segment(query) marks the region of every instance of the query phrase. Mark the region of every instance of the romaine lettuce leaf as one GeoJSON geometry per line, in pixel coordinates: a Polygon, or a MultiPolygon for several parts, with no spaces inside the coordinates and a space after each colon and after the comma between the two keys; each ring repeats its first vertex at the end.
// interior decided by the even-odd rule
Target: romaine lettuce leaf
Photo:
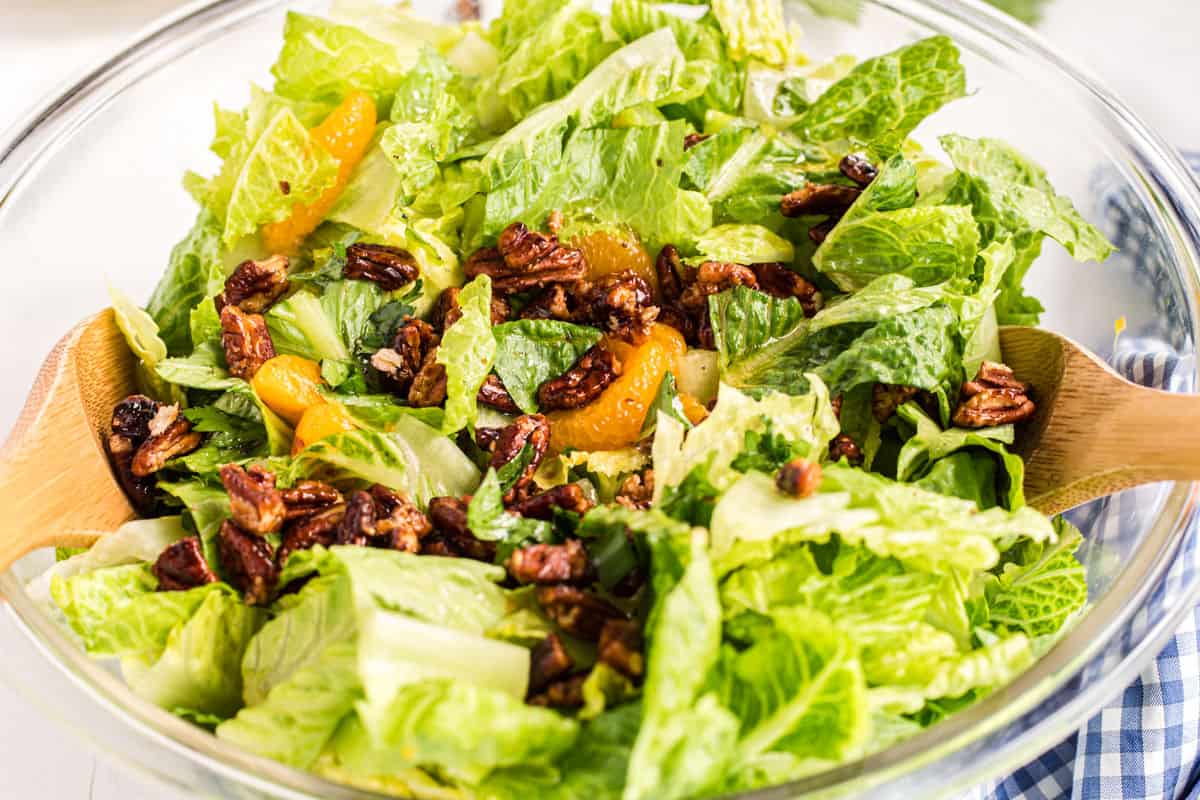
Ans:
{"type": "Polygon", "coordinates": [[[159,335],[158,326],[150,315],[138,307],[123,293],[109,286],[109,293],[116,324],[137,361],[136,381],[139,392],[146,394],[157,400],[168,403],[183,403],[185,399],[184,393],[161,378],[156,371],[157,366],[167,358],[168,348],[159,335]]]}
{"type": "Polygon", "coordinates": [[[990,624],[1006,629],[1020,631],[1033,638],[1058,634],[1070,618],[1084,607],[1088,596],[1085,570],[1074,554],[1082,542],[1082,536],[1078,529],[1060,517],[1054,520],[1058,535],[1057,543],[1023,543],[1005,555],[1005,562],[995,581],[986,585],[990,624]]]}
{"type": "Polygon", "coordinates": [[[497,344],[491,325],[491,279],[486,275],[480,275],[462,288],[458,298],[461,317],[444,332],[437,353],[437,362],[445,367],[447,378],[447,396],[442,431],[450,435],[474,424],[477,413],[477,394],[495,362],[497,344]]]}
{"type": "Polygon", "coordinates": [[[224,353],[219,343],[209,341],[201,344],[188,356],[163,359],[157,365],[154,371],[160,379],[176,386],[213,391],[233,390],[247,386],[245,382],[230,375],[226,367],[224,353]]]}
{"type": "Polygon", "coordinates": [[[790,264],[796,255],[792,243],[768,229],[759,225],[741,224],[715,226],[696,240],[698,255],[691,260],[700,261],[705,260],[743,264],[777,263],[790,264]]]}
{"type": "Polygon", "coordinates": [[[221,251],[221,221],[210,211],[203,207],[187,236],[172,249],[167,269],[160,279],[147,304],[146,310],[155,321],[169,353],[175,355],[186,353],[199,341],[189,335],[193,311],[202,301],[219,293],[224,285],[225,273],[221,251]]]}
{"type": "Polygon", "coordinates": [[[597,329],[553,320],[523,320],[497,325],[493,330],[497,345],[495,370],[516,403],[524,412],[532,414],[538,411],[537,391],[541,384],[568,371],[582,355],[600,340],[601,334],[597,329]]]}
{"type": "Polygon", "coordinates": [[[725,34],[731,54],[737,60],[745,61],[753,59],[774,66],[783,66],[797,59],[795,43],[796,31],[787,23],[784,13],[782,0],[713,0],[711,10],[725,34]]]}

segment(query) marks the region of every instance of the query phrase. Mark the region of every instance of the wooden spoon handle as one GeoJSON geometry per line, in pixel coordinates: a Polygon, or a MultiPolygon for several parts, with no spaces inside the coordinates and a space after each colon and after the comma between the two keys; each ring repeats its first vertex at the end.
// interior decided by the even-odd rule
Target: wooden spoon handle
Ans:
{"type": "Polygon", "coordinates": [[[4,503],[4,524],[0,526],[0,572],[29,551],[48,546],[81,546],[95,540],[95,533],[71,535],[71,531],[111,531],[135,514],[112,473],[94,421],[106,402],[110,414],[115,395],[129,382],[132,366],[122,344],[115,346],[110,337],[121,337],[107,310],[109,324],[97,324],[96,318],[81,323],[57,344],[40,371],[26,403],[0,453],[0,496],[4,503]]]}

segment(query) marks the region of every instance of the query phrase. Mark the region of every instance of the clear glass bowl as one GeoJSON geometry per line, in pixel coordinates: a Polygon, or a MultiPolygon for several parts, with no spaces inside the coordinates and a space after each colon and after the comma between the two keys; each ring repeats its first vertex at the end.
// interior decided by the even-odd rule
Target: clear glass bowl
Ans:
{"type": "MultiPolygon", "coordinates": [[[[268,82],[285,8],[320,10],[320,4],[256,0],[229,0],[186,7],[76,84],[0,142],[0,259],[10,276],[0,300],[0,344],[8,378],[0,388],[0,410],[11,421],[44,353],[76,320],[106,305],[105,279],[142,298],[160,275],[172,244],[189,229],[195,210],[179,184],[185,169],[210,170],[211,100],[238,107],[248,98],[247,81],[268,82]]],[[[972,0],[868,0],[858,25],[813,19],[796,7],[810,53],[819,58],[843,51],[866,57],[934,32],[949,34],[961,45],[974,93],[931,118],[918,133],[928,143],[947,131],[1006,138],[1044,163],[1054,183],[1123,247],[1106,266],[1076,264],[1050,246],[1033,273],[1032,289],[1049,307],[1044,324],[1114,357],[1114,320],[1124,316],[1128,327],[1121,346],[1170,352],[1182,359],[1170,388],[1187,392],[1195,387],[1200,194],[1184,162],[1110,95],[1060,59],[1030,31],[972,0]]],[[[796,784],[758,792],[752,797],[843,796],[866,792],[927,798],[954,794],[1020,765],[1061,740],[1126,685],[1157,652],[1200,597],[1193,485],[1163,485],[1144,488],[1074,512],[1085,532],[1091,610],[1065,638],[1014,683],[909,742],[796,784]]],[[[24,582],[49,564],[48,553],[32,554],[0,579],[0,589],[29,640],[5,654],[2,667],[12,681],[68,728],[144,772],[198,795],[234,798],[334,798],[371,797],[240,751],[134,697],[105,665],[89,660],[24,590],[24,582]],[[60,669],[43,669],[46,658],[60,669]]],[[[417,1],[418,10],[435,18],[448,15],[453,0],[417,1]]]]}

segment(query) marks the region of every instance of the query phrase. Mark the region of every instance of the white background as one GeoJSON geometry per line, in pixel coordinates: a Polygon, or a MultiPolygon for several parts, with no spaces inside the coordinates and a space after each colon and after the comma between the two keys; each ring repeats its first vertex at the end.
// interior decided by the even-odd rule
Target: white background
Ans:
{"type": "MultiPolygon", "coordinates": [[[[1200,104],[1195,77],[1200,74],[1200,51],[1195,43],[1200,30],[1200,4],[1189,0],[1141,0],[1134,10],[1126,0],[1056,0],[1040,26],[1041,33],[1078,64],[1086,66],[1151,125],[1179,148],[1200,147],[1200,104]]],[[[52,97],[56,89],[111,52],[156,16],[179,4],[174,0],[0,0],[0,131],[12,124],[30,107],[52,97]]],[[[178,795],[149,787],[115,765],[95,757],[81,743],[40,718],[36,709],[8,687],[0,685],[0,800],[30,800],[34,798],[110,800],[182,800],[178,795]]],[[[0,612],[0,659],[7,650],[6,642],[18,635],[8,614],[0,612]]],[[[0,431],[7,431],[19,409],[13,403],[0,403],[0,431]]],[[[59,333],[48,332],[48,341],[59,333]]]]}

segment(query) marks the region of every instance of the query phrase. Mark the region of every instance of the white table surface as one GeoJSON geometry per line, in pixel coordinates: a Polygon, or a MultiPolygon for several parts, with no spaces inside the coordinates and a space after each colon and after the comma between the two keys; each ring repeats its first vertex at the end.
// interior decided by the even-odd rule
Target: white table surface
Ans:
{"type": "MultiPolygon", "coordinates": [[[[1150,124],[1176,145],[1200,147],[1200,105],[1195,101],[1194,76],[1200,73],[1200,56],[1194,37],[1200,30],[1200,3],[1177,0],[1141,0],[1133,14],[1127,0],[1056,0],[1039,29],[1077,63],[1087,66],[1150,124]]],[[[55,89],[110,52],[155,17],[180,4],[173,0],[0,0],[0,131],[14,123],[31,106],[51,97],[55,89]]],[[[41,717],[35,708],[8,687],[0,685],[0,799],[181,800],[180,795],[147,785],[114,764],[109,763],[41,717]]],[[[7,614],[0,614],[0,659],[12,637],[19,636],[7,614]]],[[[0,431],[7,431],[19,409],[12,403],[0,403],[0,431]]],[[[12,380],[31,382],[33,374],[11,376],[12,380]]]]}

